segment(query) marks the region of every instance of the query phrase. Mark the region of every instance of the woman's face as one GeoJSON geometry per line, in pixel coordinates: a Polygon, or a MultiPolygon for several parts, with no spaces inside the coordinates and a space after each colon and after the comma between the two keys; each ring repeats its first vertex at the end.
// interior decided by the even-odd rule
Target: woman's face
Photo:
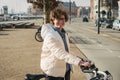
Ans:
{"type": "Polygon", "coordinates": [[[58,19],[55,18],[53,21],[55,27],[60,28],[58,29],[62,29],[65,24],[65,16],[64,15],[60,15],[62,16],[58,19]]]}

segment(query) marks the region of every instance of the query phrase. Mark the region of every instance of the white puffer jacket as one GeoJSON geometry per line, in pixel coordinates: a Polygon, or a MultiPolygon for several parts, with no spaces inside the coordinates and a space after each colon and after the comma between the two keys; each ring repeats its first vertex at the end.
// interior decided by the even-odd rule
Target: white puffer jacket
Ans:
{"type": "MultiPolygon", "coordinates": [[[[54,30],[51,26],[54,26],[50,24],[46,24],[42,26],[41,35],[44,40],[42,49],[41,58],[41,62],[40,64],[41,68],[45,74],[50,75],[48,76],[60,77],[64,77],[66,70],[66,62],[71,64],[78,65],[80,60],[78,57],[74,56],[71,54],[65,51],[65,49],[63,41],[61,37],[58,32],[54,30]]],[[[66,38],[68,45],[69,43],[69,41],[67,35],[66,36],[67,40],[66,38]]]]}

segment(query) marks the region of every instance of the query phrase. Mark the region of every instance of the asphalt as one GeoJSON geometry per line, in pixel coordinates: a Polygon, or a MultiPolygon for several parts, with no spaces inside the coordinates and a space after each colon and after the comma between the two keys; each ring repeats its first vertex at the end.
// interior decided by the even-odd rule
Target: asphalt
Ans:
{"type": "Polygon", "coordinates": [[[99,69],[103,71],[104,70],[109,70],[112,75],[113,75],[114,79],[114,80],[118,80],[120,79],[119,76],[119,55],[120,57],[119,53],[120,49],[119,50],[120,45],[119,47],[120,37],[120,31],[114,30],[108,28],[104,28],[100,27],[100,34],[96,34],[98,33],[97,30],[98,29],[95,25],[94,22],[91,21],[87,23],[88,22],[82,22],[82,19],[78,18],[74,19],[72,19],[71,24],[69,21],[66,25],[65,28],[68,33],[70,37],[70,39],[82,53],[85,56],[89,59],[93,61],[94,63],[95,61],[95,63],[99,69]],[[115,65],[112,65],[113,64],[115,65]]]}
{"type": "MultiPolygon", "coordinates": [[[[100,34],[98,34],[98,29],[96,25],[95,27],[95,23],[92,21],[91,21],[87,23],[88,22],[84,23],[86,22],[83,23],[81,18],[74,18],[76,19],[72,19],[72,21],[67,23],[65,27],[65,28],[69,35],[70,40],[77,46],[76,43],[79,43],[77,39],[76,39],[72,37],[77,35],[78,36],[86,37],[86,38],[88,37],[83,34],[79,34],[78,32],[80,32],[76,29],[74,28],[77,27],[83,26],[84,28],[84,30],[89,31],[90,31],[96,35],[99,35],[95,37],[101,36],[104,37],[106,37],[112,39],[116,41],[120,41],[120,31],[116,30],[113,30],[109,28],[104,28],[100,27],[100,34]]],[[[83,54],[83,55],[87,57],[87,55],[86,55],[81,51],[83,54]]],[[[94,36],[92,34],[89,36],[94,36]]],[[[79,46],[78,49],[80,49],[79,46]]],[[[86,42],[87,44],[87,41],[86,42]]],[[[89,44],[89,41],[88,42],[89,44]]]]}

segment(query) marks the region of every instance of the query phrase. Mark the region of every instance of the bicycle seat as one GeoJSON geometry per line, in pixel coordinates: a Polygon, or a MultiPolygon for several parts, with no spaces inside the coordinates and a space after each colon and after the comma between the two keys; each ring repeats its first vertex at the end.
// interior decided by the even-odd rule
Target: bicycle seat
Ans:
{"type": "Polygon", "coordinates": [[[25,76],[25,80],[38,80],[42,78],[45,78],[47,76],[44,74],[26,74],[25,76]]]}

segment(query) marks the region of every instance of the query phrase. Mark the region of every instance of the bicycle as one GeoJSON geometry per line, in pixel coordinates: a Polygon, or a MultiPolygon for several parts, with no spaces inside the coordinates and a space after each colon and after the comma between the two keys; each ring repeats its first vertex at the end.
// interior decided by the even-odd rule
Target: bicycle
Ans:
{"type": "Polygon", "coordinates": [[[113,78],[110,72],[106,70],[107,71],[101,71],[94,65],[96,64],[93,64],[89,67],[80,66],[81,70],[85,73],[86,79],[87,80],[113,80],[113,78]]]}
{"type": "MultiPolygon", "coordinates": [[[[95,64],[93,64],[89,67],[80,66],[81,70],[85,73],[86,77],[86,80],[113,80],[113,78],[109,71],[105,70],[107,71],[101,71],[97,69],[99,68],[96,68],[95,64]]],[[[48,77],[44,74],[26,74],[25,76],[25,80],[39,80],[43,78],[48,77]]]]}
{"type": "Polygon", "coordinates": [[[35,40],[39,42],[42,42],[43,40],[41,36],[41,27],[42,29],[41,25],[37,30],[37,32],[35,34],[35,40]]]}

